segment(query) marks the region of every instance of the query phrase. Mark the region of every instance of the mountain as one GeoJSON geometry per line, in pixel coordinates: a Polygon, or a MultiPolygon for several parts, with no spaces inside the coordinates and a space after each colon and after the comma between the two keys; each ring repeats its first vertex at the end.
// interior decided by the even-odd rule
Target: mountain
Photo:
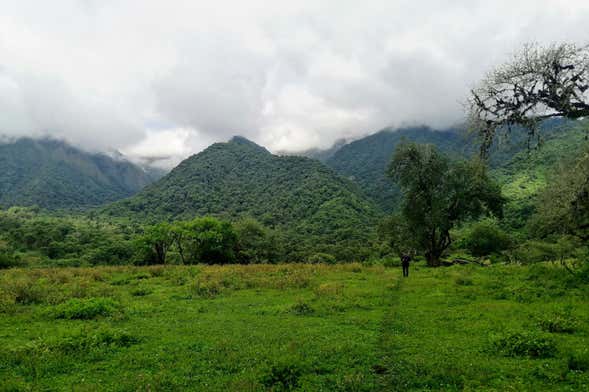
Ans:
{"type": "Polygon", "coordinates": [[[366,196],[370,198],[383,210],[389,212],[393,210],[400,200],[401,195],[398,187],[388,179],[385,172],[397,145],[404,140],[420,143],[431,143],[447,154],[464,156],[469,154],[472,149],[465,141],[464,136],[456,130],[451,129],[442,131],[433,130],[427,127],[412,127],[410,128],[394,129],[388,128],[371,135],[342,146],[334,155],[327,159],[325,163],[341,175],[358,183],[366,196]]]}
{"type": "Polygon", "coordinates": [[[378,210],[362,193],[356,184],[339,176],[330,169],[316,160],[295,156],[277,156],[243,137],[236,137],[226,143],[215,143],[203,151],[185,160],[162,179],[148,186],[136,195],[106,207],[103,212],[115,216],[130,216],[145,220],[176,219],[189,219],[197,216],[212,215],[230,219],[246,216],[251,216],[283,233],[286,239],[287,253],[296,258],[308,256],[311,252],[326,252],[342,259],[349,259],[366,247],[372,236],[375,221],[379,214],[378,210]]]}
{"type": "Polygon", "coordinates": [[[60,140],[21,138],[14,140],[6,140],[0,143],[0,205],[4,207],[16,205],[37,205],[46,209],[79,208],[99,205],[130,196],[158,178],[159,172],[150,173],[119,156],[114,157],[108,155],[85,152],[60,140]]]}
{"type": "Polygon", "coordinates": [[[528,219],[534,212],[534,206],[537,195],[549,183],[550,179],[560,164],[576,159],[587,147],[587,142],[589,131],[589,119],[574,122],[560,123],[553,123],[554,127],[549,131],[544,141],[536,148],[520,151],[515,154],[502,165],[497,165],[491,172],[498,183],[503,185],[503,193],[508,201],[505,207],[504,222],[513,229],[519,229],[523,227],[528,219]]]}
{"type": "Polygon", "coordinates": [[[310,158],[325,162],[344,146],[349,142],[345,139],[338,139],[332,146],[326,149],[314,148],[297,152],[279,152],[278,155],[290,155],[301,156],[310,158]]]}
{"type": "MultiPolygon", "coordinates": [[[[451,129],[436,130],[424,126],[395,129],[387,128],[376,133],[342,146],[329,158],[324,163],[343,176],[358,183],[365,195],[374,201],[383,211],[390,212],[394,210],[399,203],[401,196],[399,189],[386,175],[386,170],[397,145],[404,140],[413,142],[434,144],[443,152],[453,158],[467,159],[479,153],[479,143],[474,135],[469,135],[460,129],[451,129]]],[[[516,128],[509,132],[509,137],[499,134],[489,153],[489,164],[491,168],[498,168],[509,163],[518,154],[545,142],[564,133],[575,124],[561,119],[552,119],[544,122],[540,125],[540,138],[530,140],[526,130],[516,128]]]]}

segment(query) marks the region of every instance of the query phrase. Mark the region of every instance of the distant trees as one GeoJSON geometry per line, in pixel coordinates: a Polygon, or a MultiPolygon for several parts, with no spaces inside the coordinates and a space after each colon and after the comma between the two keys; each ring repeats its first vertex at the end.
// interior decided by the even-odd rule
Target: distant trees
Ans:
{"type": "Polygon", "coordinates": [[[476,218],[485,214],[501,215],[504,201],[499,187],[491,181],[483,164],[479,161],[465,162],[453,162],[443,155],[432,145],[423,145],[412,143],[403,143],[397,147],[387,173],[400,186],[404,197],[399,215],[390,219],[387,230],[393,247],[399,250],[403,247],[415,247],[416,250],[424,252],[428,265],[438,266],[443,253],[451,243],[450,231],[456,224],[470,218],[476,218]]]}
{"type": "Polygon", "coordinates": [[[136,250],[139,254],[139,264],[166,264],[166,260],[168,251],[174,242],[174,237],[172,231],[172,226],[165,222],[147,227],[143,235],[137,237],[135,244],[136,250]]]}
{"type": "Polygon", "coordinates": [[[562,165],[550,178],[547,186],[540,194],[536,206],[536,213],[531,222],[531,227],[534,234],[540,237],[545,237],[551,235],[572,235],[585,241],[589,240],[589,149],[586,149],[578,158],[562,165]]]}
{"type": "Polygon", "coordinates": [[[204,263],[211,264],[244,263],[267,263],[276,262],[279,256],[279,246],[276,234],[252,218],[245,218],[234,224],[211,217],[202,217],[187,221],[178,221],[171,224],[165,222],[146,227],[144,233],[135,240],[137,263],[142,264],[165,264],[169,250],[176,252],[182,264],[189,264],[204,263]]]}
{"type": "Polygon", "coordinates": [[[469,101],[469,116],[471,128],[480,132],[483,140],[481,151],[484,156],[492,143],[497,130],[503,128],[510,129],[514,124],[528,129],[530,136],[536,134],[538,126],[542,120],[554,117],[576,119],[589,116],[589,46],[579,47],[573,44],[562,44],[543,47],[536,45],[526,45],[521,52],[517,53],[511,62],[501,65],[487,75],[471,93],[469,101]]]}

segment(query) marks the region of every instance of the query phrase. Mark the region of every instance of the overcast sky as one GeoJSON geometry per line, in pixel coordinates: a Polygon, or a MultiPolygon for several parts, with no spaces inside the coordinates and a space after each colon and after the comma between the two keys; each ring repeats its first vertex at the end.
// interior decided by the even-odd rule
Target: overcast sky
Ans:
{"type": "Polygon", "coordinates": [[[419,124],[441,127],[460,122],[464,115],[462,105],[470,88],[494,65],[504,61],[525,42],[547,43],[569,41],[583,44],[589,42],[589,0],[438,1],[398,0],[370,1],[192,1],[58,0],[52,1],[0,0],[0,135],[53,135],[92,150],[116,148],[131,156],[171,156],[170,165],[216,141],[223,141],[238,133],[275,151],[327,147],[335,140],[368,134],[387,126],[419,124]]]}

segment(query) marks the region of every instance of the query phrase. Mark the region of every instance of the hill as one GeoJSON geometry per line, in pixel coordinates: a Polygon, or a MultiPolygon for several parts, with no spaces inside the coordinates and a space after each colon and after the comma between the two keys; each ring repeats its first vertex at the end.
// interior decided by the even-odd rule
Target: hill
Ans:
{"type": "Polygon", "coordinates": [[[503,184],[503,193],[508,200],[505,209],[505,223],[514,229],[522,228],[534,210],[534,204],[537,194],[547,185],[551,176],[559,165],[576,158],[587,145],[587,137],[589,130],[589,119],[576,122],[569,122],[556,132],[551,132],[538,148],[520,151],[514,154],[507,162],[494,168],[492,173],[498,183],[503,184]]]}
{"type": "MultiPolygon", "coordinates": [[[[333,155],[325,160],[326,164],[341,175],[358,183],[365,195],[371,199],[384,211],[389,212],[393,211],[400,201],[401,194],[397,186],[386,176],[385,172],[397,145],[404,140],[420,143],[434,144],[443,152],[453,158],[467,159],[477,153],[479,144],[474,135],[468,135],[460,129],[451,129],[436,130],[423,126],[397,129],[387,128],[373,134],[337,148],[333,155]]],[[[573,123],[558,119],[553,119],[544,122],[541,126],[542,139],[530,141],[525,130],[515,129],[510,132],[508,137],[498,136],[490,151],[489,163],[492,168],[499,168],[509,163],[515,156],[523,151],[528,151],[529,146],[540,145],[574,127],[573,123]]]]}
{"type": "Polygon", "coordinates": [[[94,206],[117,200],[132,195],[158,177],[159,172],[149,172],[124,159],[115,159],[105,154],[96,154],[83,151],[62,141],[50,139],[40,139],[22,138],[6,142],[0,143],[0,204],[4,207],[19,205],[23,206],[36,205],[48,209],[67,209],[94,206]]]}
{"type": "Polygon", "coordinates": [[[174,219],[189,219],[195,216],[211,215],[229,219],[245,216],[254,217],[266,225],[278,229],[289,241],[285,241],[287,254],[297,258],[309,256],[312,252],[326,252],[342,259],[351,259],[365,248],[372,237],[374,222],[379,213],[375,206],[367,200],[356,185],[340,176],[316,160],[295,156],[277,156],[248,140],[240,137],[235,137],[230,142],[213,144],[202,152],[187,159],[160,180],[150,185],[133,197],[115,203],[105,208],[103,212],[115,216],[130,216],[147,220],[174,219]]]}
{"type": "Polygon", "coordinates": [[[435,131],[427,127],[413,127],[394,130],[388,128],[343,146],[325,161],[327,165],[343,176],[358,183],[365,195],[369,197],[383,210],[388,212],[392,211],[399,201],[401,196],[398,187],[386,177],[385,172],[397,144],[404,140],[408,140],[420,143],[433,143],[444,152],[451,155],[464,155],[466,150],[471,147],[466,144],[463,136],[456,130],[435,131]]]}

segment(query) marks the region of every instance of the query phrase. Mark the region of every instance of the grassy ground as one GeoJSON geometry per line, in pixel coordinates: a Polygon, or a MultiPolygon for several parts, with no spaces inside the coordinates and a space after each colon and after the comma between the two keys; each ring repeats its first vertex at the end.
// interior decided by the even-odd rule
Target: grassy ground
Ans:
{"type": "Polygon", "coordinates": [[[89,269],[52,269],[0,271],[0,390],[175,390],[240,391],[297,389],[310,391],[435,390],[587,390],[589,385],[589,289],[550,266],[453,267],[440,269],[414,268],[409,279],[402,279],[398,270],[349,264],[340,266],[306,265],[195,267],[104,267],[89,269]]]}

